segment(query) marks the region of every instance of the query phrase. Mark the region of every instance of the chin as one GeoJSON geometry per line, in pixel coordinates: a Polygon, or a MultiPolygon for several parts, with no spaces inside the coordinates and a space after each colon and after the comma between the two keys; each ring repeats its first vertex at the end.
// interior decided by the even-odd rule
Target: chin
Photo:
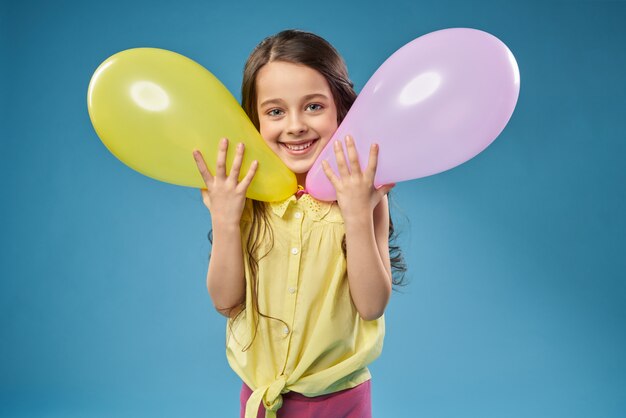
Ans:
{"type": "Polygon", "coordinates": [[[316,155],[311,156],[305,160],[290,161],[286,164],[291,171],[298,175],[306,175],[313,165],[317,158],[319,153],[314,154],[316,155]]]}
{"type": "Polygon", "coordinates": [[[311,161],[311,163],[304,166],[300,164],[296,166],[291,166],[289,167],[292,172],[298,176],[306,176],[306,175],[312,166],[313,164],[311,161]]]}

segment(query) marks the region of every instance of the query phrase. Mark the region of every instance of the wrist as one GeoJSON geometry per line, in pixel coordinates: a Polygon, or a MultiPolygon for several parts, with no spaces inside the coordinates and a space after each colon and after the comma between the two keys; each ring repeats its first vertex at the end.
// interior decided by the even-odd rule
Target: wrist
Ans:
{"type": "Polygon", "coordinates": [[[213,234],[228,233],[240,233],[240,224],[238,220],[237,221],[230,219],[231,220],[219,219],[212,219],[212,224],[213,234]]]}
{"type": "Polygon", "coordinates": [[[364,211],[360,210],[361,211],[342,213],[344,224],[346,229],[365,228],[373,225],[373,212],[364,211]]]}

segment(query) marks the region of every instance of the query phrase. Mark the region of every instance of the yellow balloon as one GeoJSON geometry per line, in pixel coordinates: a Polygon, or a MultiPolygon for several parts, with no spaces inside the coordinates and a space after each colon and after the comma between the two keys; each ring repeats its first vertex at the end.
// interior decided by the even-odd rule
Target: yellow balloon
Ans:
{"type": "Polygon", "coordinates": [[[205,187],[192,155],[194,149],[201,150],[210,172],[215,173],[218,145],[220,138],[227,137],[230,143],[227,159],[228,172],[235,156],[235,143],[244,142],[245,152],[239,180],[245,176],[252,161],[259,160],[257,172],[246,195],[254,200],[271,201],[283,200],[296,192],[297,184],[295,176],[266,144],[237,101],[216,77],[195,61],[174,52],[153,48],[137,48],[123,51],[111,56],[100,65],[93,75],[88,88],[88,111],[95,130],[106,147],[119,159],[134,170],[158,180],[179,185],[201,188],[205,187]]]}

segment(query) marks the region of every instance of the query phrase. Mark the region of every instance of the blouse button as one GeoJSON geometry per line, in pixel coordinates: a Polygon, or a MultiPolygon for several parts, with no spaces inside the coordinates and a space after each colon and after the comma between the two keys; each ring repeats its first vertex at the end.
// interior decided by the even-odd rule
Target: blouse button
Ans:
{"type": "Polygon", "coordinates": [[[288,327],[285,327],[283,331],[285,335],[289,334],[289,332],[290,332],[288,327]]]}
{"type": "Polygon", "coordinates": [[[296,212],[294,215],[295,218],[298,219],[302,218],[302,213],[300,212],[296,212]]]}
{"type": "Polygon", "coordinates": [[[290,287],[288,290],[288,291],[290,294],[294,294],[296,290],[294,287],[290,287]]]}
{"type": "Polygon", "coordinates": [[[295,247],[291,249],[291,253],[294,255],[297,255],[299,251],[297,247],[296,249],[295,247]]]}

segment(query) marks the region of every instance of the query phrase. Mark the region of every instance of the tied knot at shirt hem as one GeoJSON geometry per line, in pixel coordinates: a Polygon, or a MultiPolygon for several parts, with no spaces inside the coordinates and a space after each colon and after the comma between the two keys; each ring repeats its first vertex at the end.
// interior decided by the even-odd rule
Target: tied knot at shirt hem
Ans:
{"type": "Polygon", "coordinates": [[[282,375],[269,385],[262,386],[254,390],[247,403],[246,406],[245,418],[257,418],[258,409],[262,402],[266,411],[265,418],[276,418],[276,412],[283,405],[282,393],[289,392],[285,389],[287,381],[286,376],[282,375]]]}

